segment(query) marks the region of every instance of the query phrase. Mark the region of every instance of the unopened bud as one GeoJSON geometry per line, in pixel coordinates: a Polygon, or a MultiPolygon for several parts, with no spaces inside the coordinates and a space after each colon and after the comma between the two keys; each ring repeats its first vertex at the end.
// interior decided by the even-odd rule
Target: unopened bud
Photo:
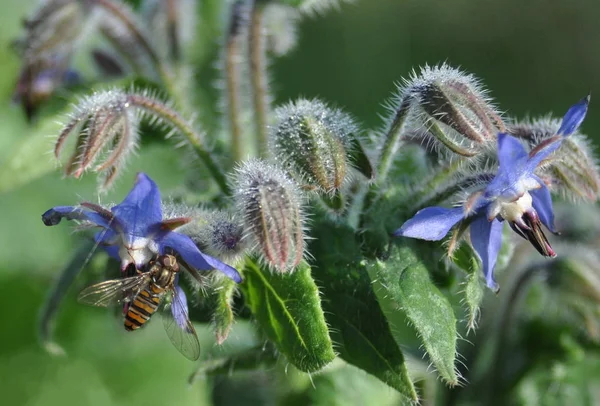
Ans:
{"type": "Polygon", "coordinates": [[[504,129],[504,124],[498,113],[492,105],[486,91],[473,76],[445,64],[435,67],[424,66],[420,72],[408,80],[400,90],[399,101],[410,102],[408,126],[405,130],[405,139],[416,139],[419,143],[429,146],[441,146],[445,151],[464,156],[474,156],[482,150],[485,143],[496,143],[496,135],[504,129]]]}
{"type": "MultiPolygon", "coordinates": [[[[542,163],[536,173],[548,184],[551,190],[560,192],[569,197],[586,199],[592,201],[597,201],[600,190],[600,176],[590,141],[585,135],[577,132],[564,139],[560,147],[547,161],[542,163]]],[[[555,136],[561,124],[561,120],[555,119],[542,118],[537,120],[521,122],[510,126],[509,130],[511,134],[526,141],[532,149],[544,141],[555,136]]]]}
{"type": "Polygon", "coordinates": [[[349,169],[349,151],[353,138],[357,135],[358,127],[350,116],[340,110],[331,108],[321,101],[301,99],[278,108],[275,112],[276,120],[275,125],[270,129],[269,140],[269,146],[272,154],[280,164],[284,167],[301,183],[303,188],[329,193],[339,190],[346,179],[349,169]]]}
{"type": "Polygon", "coordinates": [[[304,254],[304,215],[302,209],[302,198],[295,182],[288,177],[282,169],[259,160],[249,160],[237,169],[235,177],[235,193],[234,198],[239,212],[244,214],[245,238],[249,239],[266,263],[270,265],[279,272],[287,272],[299,264],[304,254]]]}
{"type": "Polygon", "coordinates": [[[160,126],[167,130],[166,139],[175,134],[181,134],[185,141],[192,146],[201,159],[205,161],[215,176],[222,180],[222,185],[227,186],[224,177],[214,162],[209,152],[205,150],[202,144],[203,134],[197,131],[190,122],[185,119],[166,102],[160,100],[149,92],[136,93],[117,90],[109,90],[95,93],[81,100],[75,107],[59,135],[55,145],[55,154],[58,159],[70,135],[77,134],[77,140],[75,150],[66,164],[65,172],[67,176],[80,177],[84,171],[91,169],[103,175],[102,189],[108,188],[120,169],[139,143],[138,125],[142,116],[149,118],[150,124],[160,126]]]}
{"type": "Polygon", "coordinates": [[[16,46],[26,62],[38,59],[70,54],[78,41],[82,38],[81,34],[84,29],[89,27],[91,23],[90,19],[93,2],[76,0],[48,0],[42,2],[31,17],[24,21],[25,34],[23,38],[16,41],[16,46]]]}
{"type": "Polygon", "coordinates": [[[67,139],[73,132],[78,134],[77,145],[66,166],[65,170],[66,176],[80,177],[84,171],[94,166],[95,162],[102,161],[93,169],[106,175],[104,187],[108,186],[112,181],[125,160],[137,145],[139,140],[138,127],[140,117],[132,107],[127,94],[116,90],[95,93],[84,99],[79,103],[60,133],[55,146],[55,154],[58,159],[67,139]]]}
{"type": "Polygon", "coordinates": [[[34,61],[30,61],[23,66],[19,76],[13,96],[13,101],[21,104],[29,121],[32,119],[40,105],[50,98],[57,89],[64,86],[73,85],[79,82],[79,75],[75,72],[69,69],[70,56],[66,57],[40,58],[34,61]]]}
{"type": "Polygon", "coordinates": [[[178,231],[189,236],[200,249],[210,255],[218,258],[227,263],[235,263],[242,259],[246,251],[247,245],[243,238],[244,230],[242,221],[230,213],[222,211],[201,211],[196,213],[188,213],[185,215],[194,219],[191,222],[180,228],[178,231]]]}

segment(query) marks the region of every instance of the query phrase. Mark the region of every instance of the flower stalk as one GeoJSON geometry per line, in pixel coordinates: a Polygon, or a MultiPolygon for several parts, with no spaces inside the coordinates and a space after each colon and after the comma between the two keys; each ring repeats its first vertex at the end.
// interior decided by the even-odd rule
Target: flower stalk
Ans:
{"type": "Polygon", "coordinates": [[[259,156],[264,156],[267,150],[267,138],[268,134],[267,130],[269,109],[269,99],[268,80],[266,75],[267,63],[266,47],[264,35],[264,16],[265,0],[255,0],[250,11],[249,36],[250,73],[253,103],[255,114],[255,119],[256,143],[259,156]]]}

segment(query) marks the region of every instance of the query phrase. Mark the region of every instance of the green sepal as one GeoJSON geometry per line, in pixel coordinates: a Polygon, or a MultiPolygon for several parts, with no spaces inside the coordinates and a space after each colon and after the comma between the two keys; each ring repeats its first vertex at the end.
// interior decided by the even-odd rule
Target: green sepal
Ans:
{"type": "Polygon", "coordinates": [[[451,386],[457,385],[459,381],[455,368],[457,335],[455,314],[449,301],[432,282],[425,266],[417,257],[411,248],[392,246],[388,261],[376,261],[375,265],[377,274],[391,299],[406,313],[408,319],[417,331],[432,362],[443,379],[451,386]]]}
{"type": "Polygon", "coordinates": [[[213,304],[214,313],[213,314],[213,321],[217,344],[222,344],[228,338],[234,319],[233,308],[232,310],[233,299],[236,291],[237,285],[234,281],[229,278],[223,278],[215,289],[211,297],[213,304]]]}
{"type": "Polygon", "coordinates": [[[260,326],[281,353],[285,355],[290,362],[300,370],[306,372],[314,372],[320,370],[334,359],[335,355],[323,312],[317,286],[312,278],[310,266],[303,261],[293,272],[284,274],[272,272],[259,266],[254,260],[248,259],[244,271],[244,281],[240,285],[247,303],[260,326]]]}
{"type": "MultiPolygon", "coordinates": [[[[453,252],[452,262],[467,273],[465,280],[463,293],[468,315],[467,324],[468,331],[475,329],[480,312],[480,306],[484,296],[485,286],[482,280],[481,275],[479,261],[477,255],[470,244],[464,243],[453,252]]],[[[503,244],[503,249],[506,244],[503,244]]]]}
{"type": "Polygon", "coordinates": [[[340,357],[349,363],[371,374],[399,392],[409,402],[416,402],[418,397],[407,370],[403,354],[393,336],[388,322],[379,304],[366,268],[360,261],[360,251],[351,228],[323,224],[314,232],[321,237],[312,242],[311,251],[315,256],[318,265],[315,277],[320,285],[324,300],[323,305],[333,340],[340,357]]]}
{"type": "Polygon", "coordinates": [[[350,142],[350,158],[355,168],[361,173],[369,180],[374,180],[376,175],[375,169],[372,164],[362,144],[358,138],[353,137],[350,142]]]}
{"type": "Polygon", "coordinates": [[[467,327],[469,331],[476,328],[478,319],[480,312],[480,307],[484,294],[485,288],[481,277],[478,272],[473,272],[467,276],[465,283],[464,296],[465,302],[467,306],[468,314],[467,327]]]}

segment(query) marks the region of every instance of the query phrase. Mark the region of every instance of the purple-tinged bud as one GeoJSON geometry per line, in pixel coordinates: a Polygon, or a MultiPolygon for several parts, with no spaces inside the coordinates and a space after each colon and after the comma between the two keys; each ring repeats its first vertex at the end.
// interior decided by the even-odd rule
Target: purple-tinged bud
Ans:
{"type": "Polygon", "coordinates": [[[177,231],[189,236],[200,249],[201,251],[218,258],[225,262],[234,264],[241,260],[246,252],[247,246],[247,242],[243,239],[244,233],[243,223],[232,214],[224,211],[197,211],[187,212],[186,216],[192,217],[192,221],[179,229],[177,231]]]}
{"type": "Polygon", "coordinates": [[[247,238],[265,262],[280,272],[288,272],[300,263],[304,255],[305,243],[305,218],[302,207],[303,200],[297,185],[283,170],[278,167],[259,160],[250,160],[243,163],[236,171],[234,183],[234,199],[239,213],[243,213],[244,217],[245,238],[247,238]]]}
{"type": "Polygon", "coordinates": [[[93,25],[92,13],[93,1],[67,0],[48,0],[42,2],[40,6],[36,9],[32,16],[24,21],[25,34],[23,38],[16,40],[16,46],[26,63],[42,58],[52,58],[58,55],[67,55],[72,52],[77,42],[82,39],[82,31],[93,25]]]}
{"type": "Polygon", "coordinates": [[[321,101],[316,99],[310,100],[301,99],[277,108],[275,112],[275,124],[270,128],[269,141],[269,146],[271,153],[278,163],[288,170],[301,185],[304,189],[330,193],[340,190],[348,176],[350,163],[350,150],[359,129],[353,119],[347,114],[338,109],[331,108],[321,101]]]}
{"type": "MultiPolygon", "coordinates": [[[[576,199],[583,199],[591,201],[597,201],[600,190],[600,177],[596,158],[591,145],[587,137],[578,131],[563,140],[559,149],[544,162],[539,167],[536,172],[545,182],[551,190],[559,192],[566,196],[576,199]]],[[[542,118],[536,120],[519,122],[509,127],[509,132],[515,136],[526,141],[530,149],[555,136],[561,124],[561,119],[542,118]]]]}
{"type": "Polygon", "coordinates": [[[139,140],[138,128],[140,116],[131,104],[129,97],[126,93],[116,90],[94,93],[94,94],[82,100],[71,115],[58,137],[55,147],[55,156],[59,158],[68,137],[74,133],[78,134],[77,145],[74,152],[69,159],[65,168],[65,174],[69,176],[80,177],[84,171],[91,168],[95,171],[106,174],[102,187],[106,188],[114,179],[118,170],[138,144],[139,140]],[[96,162],[101,162],[95,166],[96,162]]]}
{"type": "Polygon", "coordinates": [[[403,139],[414,141],[428,147],[440,148],[444,152],[468,157],[478,155],[484,148],[484,144],[496,143],[496,135],[504,130],[504,124],[499,114],[493,106],[487,92],[475,77],[444,64],[436,67],[426,66],[416,73],[400,87],[395,101],[390,106],[396,118],[396,111],[403,111],[401,125],[395,131],[401,131],[403,139]],[[396,103],[405,109],[395,108],[396,103]]]}
{"type": "Polygon", "coordinates": [[[55,145],[55,154],[58,159],[70,135],[77,134],[75,151],[68,160],[65,170],[67,176],[79,177],[87,170],[91,169],[105,176],[101,188],[106,189],[114,179],[118,172],[139,142],[138,126],[141,116],[149,118],[150,124],[164,127],[168,131],[166,138],[176,133],[183,137],[184,143],[189,145],[200,159],[204,162],[222,190],[228,190],[226,179],[210,152],[205,149],[203,143],[203,133],[199,132],[189,121],[184,118],[167,103],[148,93],[125,92],[120,90],[110,90],[95,93],[81,100],[76,106],[59,135],[55,145]]]}
{"type": "Polygon", "coordinates": [[[28,120],[32,120],[38,107],[51,97],[54,92],[59,88],[63,86],[76,84],[79,80],[79,75],[75,72],[69,69],[70,57],[57,57],[53,58],[41,58],[24,65],[20,73],[13,96],[13,101],[22,105],[28,120]]]}

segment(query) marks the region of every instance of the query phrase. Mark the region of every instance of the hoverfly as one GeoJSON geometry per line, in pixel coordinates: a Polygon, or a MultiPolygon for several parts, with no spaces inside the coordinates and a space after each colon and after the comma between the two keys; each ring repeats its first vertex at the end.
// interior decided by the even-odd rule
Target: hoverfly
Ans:
{"type": "Polygon", "coordinates": [[[175,257],[171,255],[161,255],[147,265],[146,272],[137,270],[137,275],[120,279],[110,280],[90,286],[82,291],[78,297],[79,302],[95,306],[106,307],[115,304],[125,304],[125,317],[124,326],[127,331],[133,331],[144,325],[157,310],[161,306],[160,311],[165,329],[172,343],[184,356],[193,361],[198,360],[200,353],[200,345],[194,328],[188,317],[187,302],[180,288],[174,284],[180,268],[175,257]],[[170,293],[171,299],[170,307],[165,299],[170,293]]]}

